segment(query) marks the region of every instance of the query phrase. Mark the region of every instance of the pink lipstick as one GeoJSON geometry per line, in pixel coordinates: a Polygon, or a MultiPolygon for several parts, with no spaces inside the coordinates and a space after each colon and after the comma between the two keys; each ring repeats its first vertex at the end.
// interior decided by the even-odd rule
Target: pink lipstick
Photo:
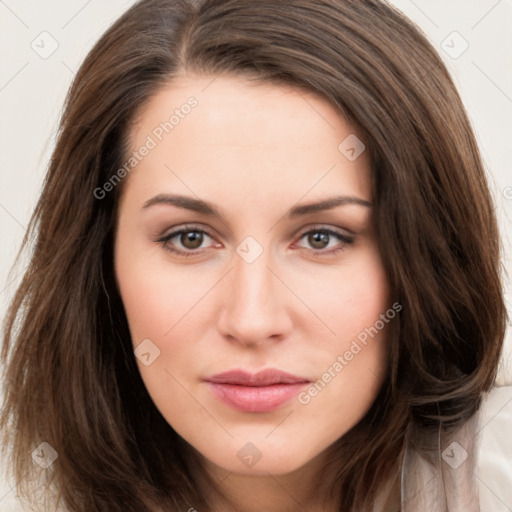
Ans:
{"type": "Polygon", "coordinates": [[[240,369],[236,369],[209,377],[205,379],[213,393],[226,404],[238,410],[245,412],[271,412],[277,409],[295,397],[303,387],[311,382],[307,379],[274,369],[263,370],[255,374],[240,369]]]}

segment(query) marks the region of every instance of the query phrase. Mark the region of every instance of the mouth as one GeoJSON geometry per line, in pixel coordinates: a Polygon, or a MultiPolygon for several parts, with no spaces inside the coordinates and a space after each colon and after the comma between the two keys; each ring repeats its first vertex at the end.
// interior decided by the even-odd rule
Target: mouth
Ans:
{"type": "Polygon", "coordinates": [[[256,413],[271,412],[279,408],[294,398],[304,387],[308,385],[311,381],[303,377],[296,376],[279,370],[269,369],[253,374],[244,370],[237,369],[215,375],[204,379],[215,396],[226,404],[240,411],[256,413]]]}

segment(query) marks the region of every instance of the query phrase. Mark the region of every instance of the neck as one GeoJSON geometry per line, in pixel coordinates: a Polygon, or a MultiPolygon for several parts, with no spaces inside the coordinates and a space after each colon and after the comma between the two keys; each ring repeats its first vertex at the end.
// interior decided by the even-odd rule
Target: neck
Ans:
{"type": "Polygon", "coordinates": [[[201,493],[208,505],[207,509],[211,512],[260,512],[264,510],[268,512],[295,512],[299,510],[306,510],[310,512],[339,512],[339,506],[336,496],[328,497],[328,490],[332,488],[334,474],[325,474],[323,470],[324,457],[319,456],[291,473],[275,475],[268,473],[261,475],[240,474],[227,471],[202,458],[199,465],[195,464],[192,471],[201,493]]]}
{"type": "MultiPolygon", "coordinates": [[[[215,465],[196,452],[189,460],[189,467],[206,507],[197,507],[212,512],[274,512],[296,512],[301,509],[310,512],[339,512],[341,508],[338,494],[332,491],[335,487],[335,468],[330,469],[325,466],[326,454],[321,454],[302,467],[290,473],[275,475],[268,473],[261,475],[241,474],[228,471],[215,465]]],[[[382,488],[371,512],[398,512],[400,508],[400,473],[398,464],[382,487],[382,488]]]]}

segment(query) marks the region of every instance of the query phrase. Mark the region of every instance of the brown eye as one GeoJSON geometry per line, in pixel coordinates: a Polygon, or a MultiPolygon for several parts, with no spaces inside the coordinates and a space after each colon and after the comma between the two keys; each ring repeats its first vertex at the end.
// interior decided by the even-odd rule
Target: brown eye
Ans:
{"type": "Polygon", "coordinates": [[[343,249],[354,242],[354,239],[340,232],[324,228],[320,228],[318,229],[314,229],[302,234],[300,240],[305,239],[309,249],[320,254],[331,254],[343,249]]]}
{"type": "Polygon", "coordinates": [[[208,238],[213,239],[206,231],[198,228],[185,226],[164,236],[156,241],[160,242],[165,249],[183,256],[192,256],[198,254],[203,251],[197,249],[205,248],[202,246],[207,240],[208,238]]]}
{"type": "Polygon", "coordinates": [[[192,249],[190,250],[196,249],[200,247],[203,241],[203,232],[197,231],[189,231],[181,233],[179,240],[182,245],[187,249],[192,249]]]}
{"type": "Polygon", "coordinates": [[[313,248],[318,249],[324,249],[328,245],[330,237],[329,233],[322,232],[316,231],[318,232],[310,232],[307,236],[308,243],[310,243],[313,248]]]}

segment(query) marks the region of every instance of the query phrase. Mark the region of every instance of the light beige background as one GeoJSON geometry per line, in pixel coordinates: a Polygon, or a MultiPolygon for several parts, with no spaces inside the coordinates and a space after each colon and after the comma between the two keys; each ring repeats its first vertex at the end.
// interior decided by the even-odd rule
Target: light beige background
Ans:
{"type": "MultiPolygon", "coordinates": [[[[41,2],[34,0],[1,0],[0,5],[0,219],[1,234],[0,255],[0,313],[3,320],[6,307],[18,282],[24,262],[9,276],[10,270],[36,201],[54,143],[54,137],[65,94],[78,67],[93,44],[114,20],[132,4],[133,0],[48,0],[41,2]]],[[[512,32],[509,27],[512,16],[512,0],[391,0],[394,4],[419,25],[439,51],[452,73],[473,124],[489,174],[502,230],[505,268],[510,269],[511,255],[512,173],[510,167],[512,152],[512,32]]],[[[512,468],[507,467],[503,454],[512,457],[512,445],[506,440],[512,423],[512,387],[507,386],[492,393],[486,407],[488,422],[484,434],[480,480],[483,512],[512,511],[512,468]]],[[[17,512],[21,510],[11,484],[0,478],[0,512],[17,512]]],[[[512,343],[509,331],[498,380],[499,385],[512,385],[512,343]]],[[[512,306],[512,290],[508,278],[506,282],[507,300],[512,306]]]]}

